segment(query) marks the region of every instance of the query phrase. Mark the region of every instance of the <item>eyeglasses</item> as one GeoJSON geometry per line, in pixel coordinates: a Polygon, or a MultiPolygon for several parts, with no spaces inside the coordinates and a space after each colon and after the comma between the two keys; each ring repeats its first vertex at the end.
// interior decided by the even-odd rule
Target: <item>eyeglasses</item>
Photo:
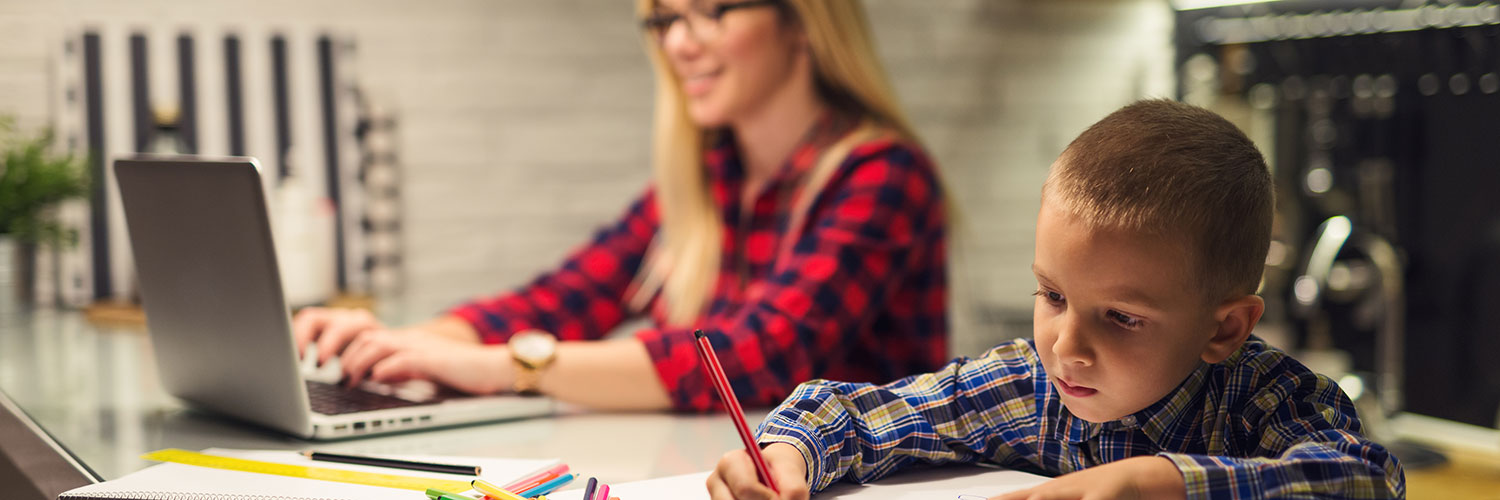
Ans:
{"type": "Polygon", "coordinates": [[[756,7],[776,5],[779,0],[743,0],[734,2],[710,2],[694,1],[684,15],[668,11],[661,11],[653,13],[641,21],[642,29],[660,44],[674,25],[679,21],[685,21],[690,34],[699,40],[708,40],[716,38],[719,33],[722,19],[727,13],[737,10],[756,7]]]}

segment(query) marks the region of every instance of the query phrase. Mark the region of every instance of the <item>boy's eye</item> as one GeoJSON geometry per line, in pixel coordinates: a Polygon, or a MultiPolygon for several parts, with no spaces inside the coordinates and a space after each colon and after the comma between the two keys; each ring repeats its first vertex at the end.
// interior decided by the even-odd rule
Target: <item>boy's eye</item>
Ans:
{"type": "Polygon", "coordinates": [[[1110,310],[1106,312],[1108,317],[1121,325],[1128,328],[1135,328],[1140,326],[1143,322],[1142,320],[1119,312],[1120,311],[1110,310]]]}
{"type": "Polygon", "coordinates": [[[1059,293],[1051,291],[1038,289],[1033,295],[1044,298],[1047,302],[1055,304],[1061,303],[1064,301],[1064,297],[1059,293]]]}

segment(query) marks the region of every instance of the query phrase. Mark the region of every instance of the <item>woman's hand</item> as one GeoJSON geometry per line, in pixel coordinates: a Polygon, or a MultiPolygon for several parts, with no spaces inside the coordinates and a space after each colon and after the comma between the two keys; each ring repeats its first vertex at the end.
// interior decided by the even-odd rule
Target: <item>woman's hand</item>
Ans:
{"type": "Polygon", "coordinates": [[[774,443],[762,449],[762,454],[780,491],[779,495],[759,481],[752,459],[744,449],[738,449],[725,454],[707,481],[707,488],[713,500],[808,500],[810,495],[806,475],[807,466],[801,454],[794,446],[783,443],[774,443]]]}
{"type": "Polygon", "coordinates": [[[392,383],[415,379],[429,380],[470,394],[494,394],[508,389],[512,386],[513,370],[511,355],[505,346],[484,346],[436,335],[420,330],[407,329],[403,330],[368,330],[349,344],[341,357],[346,383],[353,387],[366,379],[377,382],[392,383]]]}
{"type": "Polygon", "coordinates": [[[317,365],[321,366],[334,356],[338,356],[351,341],[368,331],[384,329],[384,325],[369,311],[361,309],[343,309],[310,307],[299,311],[293,319],[292,324],[293,334],[299,357],[305,357],[309,346],[316,344],[317,365]]]}
{"type": "Polygon", "coordinates": [[[299,356],[307,356],[309,347],[314,347],[320,366],[336,356],[340,357],[346,385],[354,386],[365,380],[390,383],[413,379],[427,379],[466,392],[478,394],[497,393],[511,386],[511,357],[503,346],[480,346],[476,332],[461,320],[447,316],[417,327],[389,330],[370,311],[358,309],[307,308],[300,311],[293,320],[293,333],[299,356]]]}

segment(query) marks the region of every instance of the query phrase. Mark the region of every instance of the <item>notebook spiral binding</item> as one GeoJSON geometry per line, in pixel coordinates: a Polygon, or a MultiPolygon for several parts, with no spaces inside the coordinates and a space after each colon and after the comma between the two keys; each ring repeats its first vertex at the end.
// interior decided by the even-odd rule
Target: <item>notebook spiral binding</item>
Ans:
{"type": "Polygon", "coordinates": [[[326,497],[300,497],[234,494],[192,493],[170,493],[143,491],[124,491],[95,494],[90,496],[60,496],[58,500],[340,500],[326,497]]]}

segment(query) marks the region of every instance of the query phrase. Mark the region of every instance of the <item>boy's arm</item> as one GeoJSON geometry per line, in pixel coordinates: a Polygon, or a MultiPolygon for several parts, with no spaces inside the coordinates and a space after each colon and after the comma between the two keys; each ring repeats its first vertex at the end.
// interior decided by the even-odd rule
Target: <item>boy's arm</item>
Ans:
{"type": "Polygon", "coordinates": [[[1300,373],[1286,373],[1258,391],[1246,406],[1241,419],[1230,417],[1223,432],[1242,435],[1243,452],[1234,454],[1253,458],[1161,453],[1182,471],[1188,499],[1223,498],[1340,498],[1354,499],[1405,498],[1404,473],[1394,457],[1381,446],[1364,438],[1352,404],[1331,379],[1304,370],[1300,373]]]}
{"type": "Polygon", "coordinates": [[[978,360],[957,359],[938,372],[912,376],[883,386],[816,380],[802,384],[783,404],[769,414],[758,431],[760,444],[786,443],[797,447],[806,462],[808,483],[814,493],[845,477],[861,483],[876,479],[911,463],[973,462],[985,458],[1004,462],[1034,455],[1036,420],[1033,379],[1034,350],[1023,340],[997,347],[978,360]]]}

